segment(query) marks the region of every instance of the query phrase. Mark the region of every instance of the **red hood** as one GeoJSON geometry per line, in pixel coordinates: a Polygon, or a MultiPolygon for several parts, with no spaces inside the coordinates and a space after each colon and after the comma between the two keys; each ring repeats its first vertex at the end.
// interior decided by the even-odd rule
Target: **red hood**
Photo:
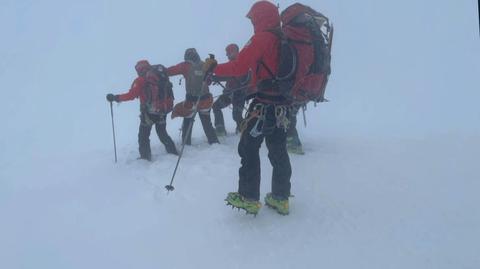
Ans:
{"type": "Polygon", "coordinates": [[[262,32],[276,28],[280,28],[280,16],[277,7],[272,3],[268,1],[259,1],[254,4],[248,13],[246,17],[250,18],[254,27],[254,32],[257,33],[262,32]]]}
{"type": "Polygon", "coordinates": [[[135,66],[135,70],[136,70],[138,75],[140,76],[144,76],[148,70],[151,66],[149,62],[146,60],[139,60],[135,66]]]}

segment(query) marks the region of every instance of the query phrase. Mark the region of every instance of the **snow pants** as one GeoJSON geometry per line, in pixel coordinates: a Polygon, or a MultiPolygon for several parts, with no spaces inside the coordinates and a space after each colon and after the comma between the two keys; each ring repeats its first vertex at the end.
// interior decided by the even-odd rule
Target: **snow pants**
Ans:
{"type": "Polygon", "coordinates": [[[151,160],[150,135],[153,125],[155,125],[155,129],[158,136],[160,140],[164,145],[167,152],[173,154],[178,154],[177,150],[173,141],[166,131],[166,114],[155,115],[143,112],[140,116],[140,120],[141,119],[139,128],[138,139],[140,158],[144,159],[151,160]]]}
{"type": "Polygon", "coordinates": [[[213,104],[214,122],[215,127],[225,127],[224,119],[223,114],[221,110],[232,104],[233,106],[232,116],[237,125],[236,130],[239,131],[240,129],[240,125],[243,120],[243,116],[242,115],[244,107],[245,101],[245,95],[244,91],[237,91],[229,95],[224,94],[219,97],[213,104]]]}
{"type": "Polygon", "coordinates": [[[297,117],[298,113],[301,108],[301,106],[299,105],[293,105],[291,111],[291,113],[289,119],[290,122],[289,125],[287,132],[287,137],[293,139],[293,140],[298,142],[301,146],[301,143],[299,139],[297,128],[296,129],[297,123],[297,117]]]}
{"type": "MultiPolygon", "coordinates": [[[[199,116],[201,123],[209,144],[218,143],[219,143],[216,133],[212,125],[210,114],[209,110],[207,115],[207,112],[201,112],[197,113],[199,116]]],[[[193,126],[194,122],[194,118],[193,117],[187,118],[189,117],[185,117],[183,120],[182,129],[182,142],[183,140],[186,145],[191,145],[191,139],[193,126]],[[191,127],[189,126],[192,125],[191,127]]]]}
{"type": "MultiPolygon", "coordinates": [[[[260,119],[256,117],[249,118],[256,104],[253,101],[249,109],[249,114],[247,114],[247,122],[246,128],[242,133],[238,148],[238,152],[241,158],[241,166],[239,170],[239,185],[238,192],[247,199],[260,200],[260,188],[261,170],[259,152],[260,147],[264,140],[268,149],[268,157],[273,168],[271,186],[272,194],[280,199],[287,199],[290,195],[291,184],[290,181],[292,170],[286,146],[286,140],[287,134],[283,127],[278,127],[277,123],[273,123],[272,128],[267,132],[258,135],[251,131],[259,126],[257,123],[260,119]]],[[[270,106],[266,109],[266,113],[270,115],[275,119],[275,106],[270,106]]]]}

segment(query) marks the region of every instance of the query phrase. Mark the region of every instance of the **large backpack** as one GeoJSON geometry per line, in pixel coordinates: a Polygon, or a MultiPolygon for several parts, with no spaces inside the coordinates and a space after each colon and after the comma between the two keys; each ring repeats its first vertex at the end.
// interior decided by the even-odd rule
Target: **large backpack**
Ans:
{"type": "Polygon", "coordinates": [[[330,66],[331,56],[331,50],[333,38],[333,27],[326,16],[305,5],[295,3],[284,10],[281,14],[282,29],[280,33],[276,33],[281,39],[279,64],[278,73],[275,79],[282,94],[294,103],[305,103],[309,101],[320,102],[326,101],[324,96],[326,87],[331,70],[330,66]]]}
{"type": "Polygon", "coordinates": [[[173,86],[174,85],[170,82],[166,67],[160,64],[156,65],[152,65],[151,69],[159,78],[158,85],[160,89],[164,89],[159,92],[159,95],[160,99],[170,99],[168,98],[174,99],[173,86]]]}
{"type": "Polygon", "coordinates": [[[147,86],[147,100],[148,98],[147,104],[148,110],[152,113],[160,112],[167,113],[171,111],[173,107],[174,94],[173,93],[173,86],[169,79],[168,75],[164,66],[159,64],[160,65],[152,65],[146,75],[147,82],[152,84],[154,86],[152,87],[147,86]]]}

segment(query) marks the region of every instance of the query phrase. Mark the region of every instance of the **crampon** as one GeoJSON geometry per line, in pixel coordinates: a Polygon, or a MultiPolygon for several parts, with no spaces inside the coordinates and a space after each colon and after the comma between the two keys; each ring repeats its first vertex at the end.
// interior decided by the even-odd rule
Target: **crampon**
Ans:
{"type": "Polygon", "coordinates": [[[282,215],[288,215],[289,213],[289,202],[288,198],[286,199],[278,199],[274,197],[271,193],[268,193],[265,198],[265,203],[268,207],[273,209],[277,211],[276,212],[282,215]]]}
{"type": "Polygon", "coordinates": [[[233,207],[231,208],[237,208],[238,210],[242,209],[245,210],[246,214],[251,214],[255,216],[257,215],[262,205],[259,201],[251,200],[245,198],[237,192],[230,192],[225,200],[228,203],[226,204],[233,207]]]}

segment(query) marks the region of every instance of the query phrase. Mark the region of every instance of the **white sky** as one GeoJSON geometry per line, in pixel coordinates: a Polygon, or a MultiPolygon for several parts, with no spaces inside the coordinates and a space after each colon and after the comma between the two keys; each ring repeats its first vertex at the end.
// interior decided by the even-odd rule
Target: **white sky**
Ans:
{"type": "MultiPolygon", "coordinates": [[[[8,142],[17,139],[22,142],[13,151],[19,152],[19,147],[49,149],[69,145],[97,147],[107,143],[109,122],[104,95],[109,92],[120,92],[128,89],[135,74],[133,68],[136,61],[143,58],[169,66],[182,60],[185,47],[196,47],[204,58],[209,53],[215,53],[220,60],[225,60],[224,46],[232,41],[244,45],[252,33],[252,27],[245,15],[254,1],[168,1],[12,1],[0,0],[0,77],[3,101],[0,107],[0,119],[6,131],[0,133],[0,150],[9,147],[8,142]]],[[[475,0],[396,1],[377,1],[329,0],[331,1],[304,1],[330,17],[336,28],[333,50],[333,71],[327,93],[332,102],[309,114],[310,120],[318,119],[315,113],[321,112],[320,120],[325,121],[329,130],[372,136],[425,136],[430,134],[456,132],[478,135],[480,126],[479,90],[480,58],[477,9],[475,0]]],[[[118,110],[120,120],[136,121],[137,105],[130,105],[118,110]]],[[[175,85],[176,98],[180,101],[184,93],[183,86],[175,85]]],[[[278,1],[283,8],[294,1],[278,1]]]]}

